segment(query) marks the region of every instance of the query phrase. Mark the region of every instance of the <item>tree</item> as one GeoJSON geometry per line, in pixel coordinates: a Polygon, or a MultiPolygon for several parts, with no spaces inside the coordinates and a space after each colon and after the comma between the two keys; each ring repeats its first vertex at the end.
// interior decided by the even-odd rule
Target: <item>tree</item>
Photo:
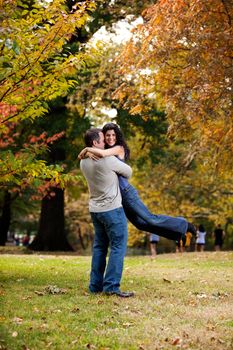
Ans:
{"type": "MultiPolygon", "coordinates": [[[[63,48],[74,32],[78,28],[84,27],[89,18],[89,14],[94,8],[94,1],[84,1],[78,4],[73,4],[71,11],[65,6],[65,1],[56,0],[50,3],[25,0],[21,1],[14,1],[1,2],[2,37],[1,46],[2,59],[0,63],[1,67],[0,82],[1,86],[0,105],[1,114],[0,121],[1,141],[0,148],[2,149],[0,159],[1,170],[0,175],[0,186],[10,197],[12,191],[23,191],[27,187],[36,187],[49,180],[56,186],[64,186],[65,181],[70,179],[69,175],[63,174],[64,168],[55,164],[47,164],[42,154],[47,152],[48,144],[43,133],[41,143],[32,141],[41,137],[35,130],[34,135],[24,128],[29,126],[30,130],[34,128],[33,122],[48,111],[50,101],[59,96],[66,96],[69,91],[77,82],[73,79],[74,73],[78,67],[84,65],[87,58],[82,51],[72,53],[67,50],[63,53],[63,48]],[[18,141],[20,134],[25,142],[18,141]],[[31,126],[26,122],[31,121],[31,126]],[[25,133],[28,137],[27,143],[25,133]]],[[[5,243],[7,230],[9,226],[10,216],[10,200],[4,200],[2,210],[0,240],[5,243]],[[6,206],[8,210],[6,215],[6,206]]],[[[50,141],[55,143],[56,135],[50,135],[50,141]]]]}
{"type": "MultiPolygon", "coordinates": [[[[55,0],[50,3],[39,3],[34,2],[31,10],[29,3],[25,1],[20,3],[10,0],[1,5],[2,32],[1,51],[2,55],[0,83],[1,87],[0,104],[1,115],[0,120],[0,128],[2,135],[7,137],[10,128],[9,121],[18,124],[25,120],[33,120],[44,115],[48,109],[48,102],[57,97],[66,95],[75,82],[72,78],[74,70],[84,64],[86,56],[80,52],[73,55],[68,53],[61,54],[62,48],[75,30],[84,26],[89,17],[87,12],[94,8],[94,2],[88,1],[73,7],[73,11],[69,12],[62,0],[55,0]]],[[[44,176],[58,180],[58,171],[63,169],[51,169],[43,162],[32,157],[30,162],[31,149],[28,153],[28,158],[20,154],[16,160],[14,154],[7,148],[1,155],[1,181],[6,183],[14,182],[16,177],[21,178],[30,177],[32,172],[35,176],[44,176]]]]}
{"type": "MultiPolygon", "coordinates": [[[[71,114],[64,104],[63,99],[57,99],[56,104],[54,100],[48,118],[41,120],[37,123],[37,130],[48,130],[48,133],[61,132],[61,130],[65,130],[64,137],[57,140],[52,144],[46,155],[46,162],[49,164],[60,164],[65,167],[67,173],[74,175],[74,170],[77,166],[77,153],[81,148],[83,144],[83,137],[84,131],[90,127],[89,119],[84,119],[79,117],[78,113],[71,114]]],[[[56,250],[72,250],[72,248],[65,238],[68,233],[65,228],[64,205],[65,188],[62,188],[54,183],[47,190],[42,199],[38,231],[35,239],[30,246],[31,249],[36,250],[47,250],[51,251],[56,250]]],[[[71,186],[71,180],[68,185],[71,186]]],[[[76,186],[77,182],[77,175],[76,178],[76,186]]],[[[73,183],[75,178],[74,176],[73,183]]]]}
{"type": "Polygon", "coordinates": [[[131,75],[131,81],[125,81],[117,92],[126,107],[130,108],[132,113],[142,112],[145,108],[142,102],[144,97],[150,94],[160,108],[166,111],[169,124],[169,135],[192,143],[192,149],[190,153],[190,159],[199,152],[207,156],[210,168],[217,167],[220,172],[232,168],[233,129],[232,120],[232,53],[231,49],[233,44],[232,25],[233,6],[232,1],[215,0],[211,1],[160,0],[154,5],[143,12],[144,24],[138,27],[130,43],[126,46],[120,61],[125,74],[131,75]]]}
{"type": "MultiPolygon", "coordinates": [[[[64,133],[60,132],[61,133],[48,137],[43,131],[37,136],[33,135],[33,130],[28,128],[29,123],[25,120],[18,125],[16,123],[8,122],[8,132],[2,135],[0,146],[1,152],[6,154],[8,157],[1,169],[0,186],[2,195],[0,198],[1,218],[0,233],[0,244],[4,246],[7,236],[7,235],[11,221],[11,216],[12,212],[11,208],[14,201],[25,193],[30,194],[29,198],[33,196],[36,192],[44,193],[46,189],[44,183],[47,175],[46,166],[44,166],[45,171],[41,175],[41,170],[44,163],[42,159],[39,160],[47,150],[50,145],[58,139],[62,137],[64,133]],[[29,171],[30,174],[26,179],[23,175],[29,171]],[[39,172],[36,167],[42,161],[39,172]],[[7,159],[10,158],[11,162],[8,167],[7,159]],[[20,170],[19,169],[23,162],[24,169],[20,170]],[[33,166],[33,159],[35,164],[33,166]]],[[[52,172],[57,172],[57,177],[59,177],[58,172],[58,166],[54,164],[52,172]]],[[[63,175],[60,175],[60,180],[58,180],[54,183],[58,183],[62,179],[63,175]]],[[[66,181],[69,175],[65,175],[66,181]]]]}

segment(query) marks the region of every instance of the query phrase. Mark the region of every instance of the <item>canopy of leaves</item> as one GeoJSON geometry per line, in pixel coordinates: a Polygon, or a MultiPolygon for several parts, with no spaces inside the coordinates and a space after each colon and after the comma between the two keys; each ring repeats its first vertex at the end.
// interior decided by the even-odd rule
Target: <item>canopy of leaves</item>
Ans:
{"type": "Polygon", "coordinates": [[[232,167],[233,134],[232,95],[232,52],[233,40],[232,25],[233,5],[232,1],[213,0],[215,1],[160,0],[153,6],[143,12],[144,24],[138,27],[130,43],[126,46],[120,62],[127,79],[118,92],[118,96],[124,102],[124,106],[130,108],[132,113],[142,112],[145,108],[143,101],[149,94],[161,108],[165,109],[168,118],[170,135],[192,142],[196,140],[192,147],[192,152],[201,152],[206,154],[212,167],[217,164],[221,170],[232,167]]]}
{"type": "Polygon", "coordinates": [[[70,88],[77,84],[74,75],[77,69],[86,64],[88,58],[81,50],[74,54],[67,49],[63,52],[63,48],[77,28],[83,28],[89,19],[89,12],[94,10],[94,2],[90,1],[74,4],[71,10],[68,9],[64,0],[55,0],[49,3],[45,2],[13,1],[8,0],[1,4],[2,39],[0,46],[1,53],[0,68],[0,84],[1,88],[0,101],[0,129],[3,142],[1,144],[2,151],[0,160],[1,170],[1,184],[14,183],[19,184],[24,178],[52,178],[55,182],[60,181],[59,174],[63,169],[55,165],[49,168],[44,160],[39,160],[37,156],[42,152],[41,148],[33,146],[24,143],[21,152],[15,153],[11,146],[15,141],[15,136],[19,134],[20,124],[25,120],[33,120],[44,115],[48,110],[50,101],[58,97],[67,95],[70,88]]]}

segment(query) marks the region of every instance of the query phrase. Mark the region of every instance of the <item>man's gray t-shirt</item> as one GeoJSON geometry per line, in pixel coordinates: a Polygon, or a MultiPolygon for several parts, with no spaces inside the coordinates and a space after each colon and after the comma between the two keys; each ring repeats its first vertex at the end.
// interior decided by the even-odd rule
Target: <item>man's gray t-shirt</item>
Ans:
{"type": "Polygon", "coordinates": [[[108,157],[102,158],[97,161],[90,159],[91,158],[82,159],[80,163],[80,167],[87,181],[89,189],[90,196],[89,207],[90,212],[102,212],[112,210],[118,208],[122,206],[121,202],[122,200],[120,191],[119,187],[119,183],[117,174],[121,175],[128,178],[132,175],[132,171],[131,167],[126,164],[118,159],[114,156],[110,156],[108,157]]]}

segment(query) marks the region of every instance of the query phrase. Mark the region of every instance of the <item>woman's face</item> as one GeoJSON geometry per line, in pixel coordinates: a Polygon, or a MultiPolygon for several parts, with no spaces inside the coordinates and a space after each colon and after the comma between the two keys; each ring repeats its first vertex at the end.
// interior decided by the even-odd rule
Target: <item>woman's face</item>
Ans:
{"type": "Polygon", "coordinates": [[[115,145],[116,143],[116,134],[114,130],[108,130],[105,134],[105,143],[109,146],[111,147],[115,145]]]}

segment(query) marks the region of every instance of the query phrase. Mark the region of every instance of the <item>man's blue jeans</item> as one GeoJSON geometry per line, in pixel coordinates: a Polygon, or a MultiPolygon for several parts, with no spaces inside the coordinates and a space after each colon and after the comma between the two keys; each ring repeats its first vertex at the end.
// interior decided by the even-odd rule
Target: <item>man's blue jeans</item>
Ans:
{"type": "Polygon", "coordinates": [[[136,189],[130,184],[123,190],[121,190],[122,198],[122,202],[125,213],[129,221],[136,227],[140,230],[152,233],[154,233],[172,240],[180,240],[187,231],[188,222],[184,218],[178,217],[173,217],[165,215],[156,215],[151,213],[141,200],[136,189]]]}
{"type": "Polygon", "coordinates": [[[91,212],[91,215],[95,231],[91,271],[89,290],[92,292],[112,292],[119,291],[120,283],[123,269],[124,257],[126,253],[128,232],[127,229],[127,220],[123,209],[122,207],[109,211],[95,213],[91,212]],[[108,251],[108,247],[110,247],[110,252],[107,265],[106,264],[106,259],[108,251]]]}

